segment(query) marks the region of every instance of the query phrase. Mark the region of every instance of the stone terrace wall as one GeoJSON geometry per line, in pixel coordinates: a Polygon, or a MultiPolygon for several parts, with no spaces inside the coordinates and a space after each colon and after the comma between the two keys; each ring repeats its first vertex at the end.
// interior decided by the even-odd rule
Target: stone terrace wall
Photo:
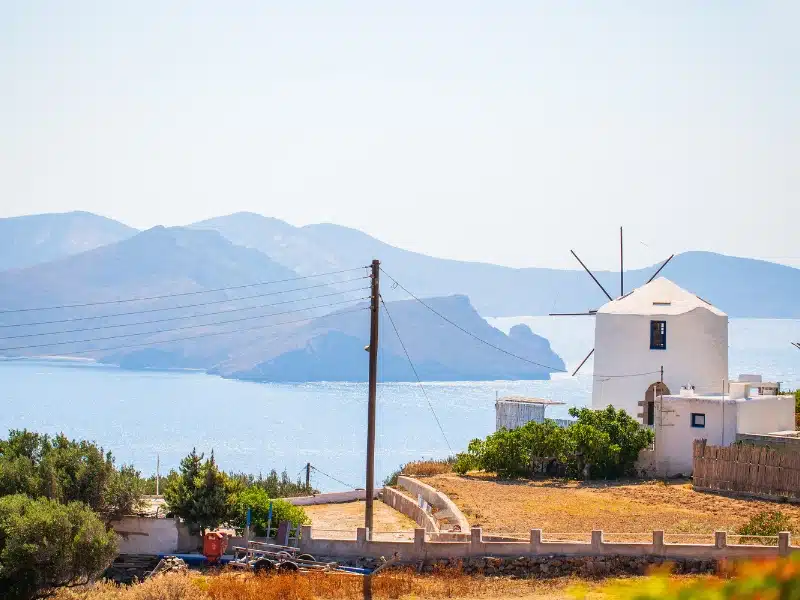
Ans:
{"type": "Polygon", "coordinates": [[[414,478],[403,476],[398,476],[398,486],[407,490],[413,495],[420,495],[429,504],[435,508],[448,514],[448,520],[455,523],[462,532],[468,532],[470,527],[466,518],[447,495],[424,483],[414,478]]]}
{"type": "Polygon", "coordinates": [[[422,508],[411,498],[392,488],[385,487],[381,498],[384,503],[396,510],[412,519],[428,532],[438,532],[439,529],[433,517],[422,508]]]}

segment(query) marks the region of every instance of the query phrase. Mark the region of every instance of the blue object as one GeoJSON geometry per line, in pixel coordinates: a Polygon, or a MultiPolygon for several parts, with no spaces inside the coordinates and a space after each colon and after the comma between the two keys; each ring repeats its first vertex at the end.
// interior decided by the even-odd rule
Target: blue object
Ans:
{"type": "Polygon", "coordinates": [[[267,528],[266,533],[268,539],[270,536],[271,523],[273,514],[273,503],[274,502],[270,501],[268,511],[268,515],[267,528]]]}
{"type": "Polygon", "coordinates": [[[357,574],[366,575],[370,575],[373,570],[371,569],[355,567],[339,566],[336,570],[357,574]]]}
{"type": "MultiPolygon", "coordinates": [[[[174,556],[181,559],[189,566],[193,566],[197,567],[206,566],[209,564],[205,556],[201,554],[158,554],[159,558],[164,558],[168,556],[174,556]]],[[[222,556],[218,564],[227,564],[233,558],[222,556]]]]}
{"type": "Polygon", "coordinates": [[[251,509],[249,508],[247,509],[246,522],[246,526],[248,531],[249,531],[251,524],[251,509]]]}

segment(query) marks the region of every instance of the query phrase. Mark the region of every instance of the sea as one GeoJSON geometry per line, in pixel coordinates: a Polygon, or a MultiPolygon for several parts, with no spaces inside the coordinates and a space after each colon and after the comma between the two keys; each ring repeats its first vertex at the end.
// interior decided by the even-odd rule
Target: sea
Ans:
{"type": "MultiPolygon", "coordinates": [[[[194,448],[208,455],[212,450],[219,465],[227,471],[267,474],[271,470],[286,471],[291,479],[300,477],[307,462],[313,464],[312,483],[320,490],[331,491],[364,486],[367,408],[366,383],[306,383],[284,384],[242,382],[196,372],[178,371],[131,371],[85,361],[20,359],[0,361],[0,434],[23,428],[53,434],[61,432],[72,438],[94,440],[112,453],[118,464],[132,464],[145,475],[154,474],[159,459],[162,473],[178,466],[180,459],[194,448]]],[[[493,432],[495,397],[514,394],[541,397],[565,403],[548,409],[548,416],[563,418],[570,407],[590,404],[593,365],[590,359],[576,377],[557,373],[550,381],[494,381],[379,384],[377,402],[376,475],[379,482],[406,461],[427,458],[442,458],[463,450],[470,440],[493,432]]],[[[800,351],[788,342],[800,340],[800,320],[730,319],[730,374],[759,373],[767,380],[782,381],[784,389],[800,387],[800,351]]],[[[571,369],[576,366],[593,346],[593,318],[518,317],[486,319],[504,332],[517,323],[527,323],[536,334],[545,336],[571,369]]]]}

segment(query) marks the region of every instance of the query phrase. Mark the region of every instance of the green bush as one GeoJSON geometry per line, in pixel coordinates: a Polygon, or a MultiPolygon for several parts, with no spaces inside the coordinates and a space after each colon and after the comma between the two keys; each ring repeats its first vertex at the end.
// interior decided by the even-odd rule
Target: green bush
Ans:
{"type": "Polygon", "coordinates": [[[653,442],[653,431],[643,427],[623,411],[610,406],[603,410],[571,409],[570,413],[577,421],[564,429],[549,419],[542,423],[530,422],[514,430],[501,429],[483,440],[478,439],[471,441],[466,452],[457,456],[454,471],[461,473],[475,469],[496,473],[499,477],[517,477],[543,472],[552,464],[558,465],[563,472],[572,477],[597,479],[617,477],[634,474],[636,461],[641,450],[653,442]]]}
{"type": "Polygon", "coordinates": [[[8,439],[0,440],[0,495],[24,494],[34,498],[43,497],[66,503],[80,500],[108,520],[134,512],[140,508],[144,489],[137,471],[130,467],[115,468],[113,457],[91,442],[70,440],[62,434],[52,437],[23,430],[10,430],[8,439]]]}
{"type": "Polygon", "coordinates": [[[81,502],[60,503],[50,499],[33,499],[21,494],[0,497],[0,598],[7,600],[24,600],[49,596],[57,587],[85,583],[102,572],[112,561],[117,552],[116,535],[108,530],[93,511],[81,502]]]}
{"type": "Polygon", "coordinates": [[[274,529],[281,521],[290,521],[294,527],[310,522],[302,507],[292,505],[288,501],[280,499],[271,500],[263,488],[256,486],[252,486],[237,493],[232,510],[232,524],[239,528],[246,527],[247,511],[249,507],[251,514],[251,527],[257,536],[266,536],[267,532],[269,509],[270,502],[272,502],[273,508],[271,525],[274,529]]]}
{"type": "Polygon", "coordinates": [[[795,532],[795,528],[791,519],[789,516],[780,511],[762,511],[751,517],[749,521],[737,530],[737,534],[745,536],[777,536],[781,531],[795,532]]]}

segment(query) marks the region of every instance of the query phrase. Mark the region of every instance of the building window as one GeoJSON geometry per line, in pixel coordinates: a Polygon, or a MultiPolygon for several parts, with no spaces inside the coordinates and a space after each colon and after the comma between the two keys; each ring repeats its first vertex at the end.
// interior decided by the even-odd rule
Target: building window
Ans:
{"type": "Polygon", "coordinates": [[[656,349],[661,350],[666,349],[666,321],[651,321],[650,332],[650,349],[656,349]]]}
{"type": "Polygon", "coordinates": [[[705,428],[705,413],[691,413],[691,426],[698,428],[705,428]]]}
{"type": "Polygon", "coordinates": [[[646,413],[646,424],[650,426],[654,426],[654,417],[655,413],[654,406],[654,402],[650,401],[652,402],[647,402],[646,413]]]}

